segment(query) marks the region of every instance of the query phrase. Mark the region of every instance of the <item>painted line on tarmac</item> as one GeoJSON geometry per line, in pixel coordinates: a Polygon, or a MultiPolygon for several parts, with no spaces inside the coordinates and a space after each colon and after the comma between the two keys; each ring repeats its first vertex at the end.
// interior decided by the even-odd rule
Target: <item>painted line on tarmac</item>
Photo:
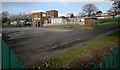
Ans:
{"type": "Polygon", "coordinates": [[[57,47],[63,45],[74,42],[75,41],[79,41],[83,39],[76,39],[78,40],[74,40],[67,42],[62,43],[52,47],[52,49],[57,47]]]}

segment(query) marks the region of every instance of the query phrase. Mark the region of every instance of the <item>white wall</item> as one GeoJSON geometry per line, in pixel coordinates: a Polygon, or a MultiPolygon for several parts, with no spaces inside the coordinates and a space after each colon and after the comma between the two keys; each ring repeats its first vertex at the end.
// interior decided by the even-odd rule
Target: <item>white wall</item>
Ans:
{"type": "Polygon", "coordinates": [[[65,23],[62,21],[66,20],[62,18],[51,18],[51,22],[52,24],[56,23],[54,24],[59,23],[65,23]]]}
{"type": "Polygon", "coordinates": [[[84,20],[85,22],[84,18],[70,18],[71,21],[69,22],[68,23],[66,18],[51,18],[51,23],[47,24],[44,24],[44,26],[55,25],[63,25],[76,24],[84,25],[84,20]],[[81,23],[80,21],[81,19],[81,23]]]}
{"type": "Polygon", "coordinates": [[[54,23],[46,24],[42,25],[45,26],[56,25],[68,25],[75,24],[73,25],[77,24],[84,25],[84,23],[76,23],[70,22],[67,22],[63,23],[54,23]]]}
{"type": "Polygon", "coordinates": [[[65,23],[72,24],[77,24],[84,25],[84,20],[85,22],[84,18],[69,18],[69,22],[67,22],[65,23]]]}
{"type": "Polygon", "coordinates": [[[55,25],[66,25],[62,23],[51,23],[49,24],[45,24],[42,26],[46,26],[55,25]]]}

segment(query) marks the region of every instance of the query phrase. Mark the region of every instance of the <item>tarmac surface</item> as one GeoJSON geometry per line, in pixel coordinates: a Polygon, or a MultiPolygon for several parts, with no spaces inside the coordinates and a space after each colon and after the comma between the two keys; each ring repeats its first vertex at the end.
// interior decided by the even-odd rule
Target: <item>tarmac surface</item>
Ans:
{"type": "Polygon", "coordinates": [[[25,64],[26,65],[33,65],[38,63],[42,60],[46,58],[49,58],[62,52],[74,47],[84,44],[88,42],[90,42],[94,40],[99,39],[114,32],[115,31],[120,29],[120,24],[115,24],[113,25],[104,27],[96,29],[84,29],[69,27],[60,28],[54,27],[56,28],[50,27],[46,27],[48,28],[42,27],[29,27],[11,28],[3,28],[2,32],[3,36],[3,39],[6,40],[6,41],[11,49],[17,54],[17,56],[21,58],[21,59],[25,64]]]}

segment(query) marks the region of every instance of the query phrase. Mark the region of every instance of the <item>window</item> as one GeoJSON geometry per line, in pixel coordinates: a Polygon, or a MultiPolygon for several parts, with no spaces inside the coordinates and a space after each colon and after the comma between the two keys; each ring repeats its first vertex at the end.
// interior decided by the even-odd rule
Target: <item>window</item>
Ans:
{"type": "Polygon", "coordinates": [[[34,20],[35,20],[39,19],[35,17],[34,20]]]}
{"type": "Polygon", "coordinates": [[[37,15],[34,16],[37,17],[37,15]]]}
{"type": "Polygon", "coordinates": [[[43,13],[42,16],[45,17],[46,17],[46,13],[43,13]]]}
{"type": "Polygon", "coordinates": [[[48,13],[47,14],[48,17],[52,17],[53,19],[54,15],[55,14],[48,13]]]}
{"type": "Polygon", "coordinates": [[[40,20],[40,18],[37,19],[40,20]]]}

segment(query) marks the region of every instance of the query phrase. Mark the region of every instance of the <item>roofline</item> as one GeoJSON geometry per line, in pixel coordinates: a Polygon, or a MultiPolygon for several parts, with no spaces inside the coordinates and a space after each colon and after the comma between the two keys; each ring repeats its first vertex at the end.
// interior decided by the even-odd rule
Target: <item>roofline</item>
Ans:
{"type": "MultiPolygon", "coordinates": [[[[47,10],[50,11],[58,11],[56,10],[47,10]]],[[[47,12],[47,11],[46,10],[46,12],[47,12]]]]}

